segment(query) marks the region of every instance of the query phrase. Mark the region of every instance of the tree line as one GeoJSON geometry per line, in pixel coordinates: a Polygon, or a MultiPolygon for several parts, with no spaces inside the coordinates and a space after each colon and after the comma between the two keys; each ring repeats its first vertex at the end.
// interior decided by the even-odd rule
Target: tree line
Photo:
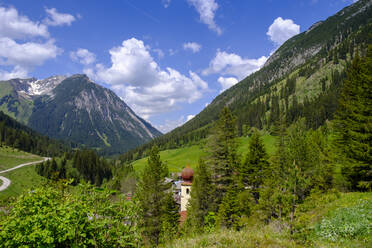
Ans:
{"type": "Polygon", "coordinates": [[[111,179],[113,175],[112,171],[114,167],[114,163],[109,163],[105,158],[99,157],[95,151],[91,150],[78,150],[74,152],[66,153],[60,158],[56,159],[54,158],[43,163],[36,165],[35,169],[38,174],[45,177],[49,179],[57,180],[64,179],[73,179],[73,185],[77,185],[81,181],[83,181],[99,186],[103,183],[111,179]]]}
{"type": "Polygon", "coordinates": [[[71,149],[69,145],[49,138],[49,137],[41,135],[29,128],[19,123],[12,118],[0,111],[0,145],[4,145],[8,146],[27,152],[44,156],[58,156],[71,149]]]}

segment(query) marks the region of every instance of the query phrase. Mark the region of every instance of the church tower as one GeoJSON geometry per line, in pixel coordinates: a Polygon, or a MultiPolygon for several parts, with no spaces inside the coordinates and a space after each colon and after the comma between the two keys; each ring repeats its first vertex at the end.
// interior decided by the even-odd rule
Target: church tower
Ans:
{"type": "Polygon", "coordinates": [[[190,197],[192,183],[194,172],[189,166],[186,166],[186,168],[184,168],[181,174],[182,179],[181,188],[181,212],[182,212],[186,211],[187,205],[189,200],[191,196],[190,197]]]}

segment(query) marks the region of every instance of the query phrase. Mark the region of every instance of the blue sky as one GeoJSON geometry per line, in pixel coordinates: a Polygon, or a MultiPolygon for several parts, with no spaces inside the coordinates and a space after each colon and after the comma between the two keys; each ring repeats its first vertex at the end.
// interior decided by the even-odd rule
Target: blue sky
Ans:
{"type": "Polygon", "coordinates": [[[314,23],[325,19],[353,2],[352,0],[184,0],[80,0],[46,0],[42,1],[16,0],[8,1],[0,0],[0,80],[18,77],[23,78],[29,77],[44,78],[54,75],[71,75],[77,73],[85,73],[94,81],[113,90],[138,114],[149,121],[161,131],[166,132],[188,120],[198,113],[220,93],[261,67],[272,52],[286,40],[297,33],[305,31],[314,23]]]}

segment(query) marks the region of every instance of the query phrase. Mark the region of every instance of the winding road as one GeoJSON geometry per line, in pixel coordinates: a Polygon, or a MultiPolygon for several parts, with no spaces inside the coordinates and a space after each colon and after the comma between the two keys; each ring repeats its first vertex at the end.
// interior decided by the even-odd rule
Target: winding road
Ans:
{"type": "MultiPolygon", "coordinates": [[[[19,165],[12,168],[1,171],[0,170],[0,174],[15,170],[25,166],[36,164],[52,159],[50,158],[46,157],[42,160],[33,162],[24,163],[19,165]]],[[[11,182],[11,180],[5,177],[1,176],[0,177],[0,181],[3,181],[2,185],[0,187],[0,191],[2,191],[6,189],[10,186],[11,182]]]]}

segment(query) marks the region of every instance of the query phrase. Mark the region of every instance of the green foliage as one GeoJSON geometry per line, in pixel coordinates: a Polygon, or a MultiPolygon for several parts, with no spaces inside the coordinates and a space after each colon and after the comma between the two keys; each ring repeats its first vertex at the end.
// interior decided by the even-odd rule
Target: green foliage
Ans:
{"type": "Polygon", "coordinates": [[[194,230],[201,230],[206,224],[205,222],[210,210],[213,200],[214,191],[211,177],[211,173],[205,162],[201,159],[194,173],[193,182],[191,190],[191,197],[189,201],[189,205],[187,208],[188,215],[187,220],[194,230]]]}
{"type": "MultiPolygon", "coordinates": [[[[228,108],[224,108],[220,114],[220,118],[217,123],[212,134],[209,138],[207,146],[209,156],[206,162],[213,172],[212,177],[212,182],[215,188],[215,203],[217,207],[220,204],[224,195],[227,191],[230,185],[234,184],[234,174],[237,174],[240,162],[237,154],[236,131],[235,118],[228,108]]],[[[218,208],[214,209],[214,211],[218,208]]]]}
{"type": "Polygon", "coordinates": [[[36,154],[46,156],[55,156],[60,155],[64,152],[69,150],[68,146],[61,143],[57,141],[41,135],[37,133],[31,129],[19,123],[7,115],[0,111],[0,145],[5,145],[10,146],[17,149],[36,154]]]}
{"type": "Polygon", "coordinates": [[[257,202],[259,197],[258,190],[262,185],[265,177],[268,173],[269,165],[268,159],[268,155],[265,149],[263,142],[259,133],[257,130],[255,130],[250,140],[249,145],[249,150],[245,161],[240,168],[240,174],[241,180],[244,186],[249,188],[254,197],[257,202]]]}
{"type": "Polygon", "coordinates": [[[65,154],[63,158],[58,161],[58,163],[56,159],[49,160],[43,163],[37,165],[35,169],[38,174],[45,177],[49,179],[57,180],[62,179],[73,179],[75,185],[79,183],[82,180],[98,186],[102,184],[104,180],[108,180],[112,178],[112,169],[114,165],[109,163],[105,158],[99,157],[95,151],[91,150],[78,150],[73,153],[65,154]]]}
{"type": "Polygon", "coordinates": [[[176,238],[178,233],[179,225],[179,221],[180,217],[179,212],[179,207],[177,203],[175,202],[174,197],[172,192],[170,192],[166,194],[163,205],[163,213],[161,221],[161,240],[163,243],[165,242],[176,238]]]}
{"type": "Polygon", "coordinates": [[[223,228],[231,228],[238,229],[240,228],[239,224],[241,216],[241,207],[238,196],[239,192],[239,191],[238,187],[234,184],[230,185],[229,189],[224,195],[218,209],[217,224],[217,226],[219,226],[223,228]]]}
{"type": "Polygon", "coordinates": [[[372,201],[359,200],[358,204],[352,207],[344,208],[340,208],[331,213],[331,215],[325,218],[316,226],[315,231],[318,236],[324,239],[331,241],[337,241],[341,239],[346,239],[365,238],[369,237],[372,233],[372,201]]]}
{"type": "Polygon", "coordinates": [[[138,201],[140,213],[140,220],[139,224],[141,228],[146,243],[151,246],[158,245],[164,236],[163,234],[168,235],[162,232],[170,229],[172,230],[179,223],[174,223],[175,219],[174,206],[172,202],[173,198],[167,197],[167,192],[170,188],[171,185],[165,182],[165,178],[168,174],[168,168],[161,162],[158,149],[155,145],[151,151],[150,156],[148,160],[148,164],[145,168],[141,176],[138,186],[136,194],[138,201]],[[163,212],[166,208],[171,213],[167,213],[163,212]]]}
{"type": "Polygon", "coordinates": [[[357,55],[354,59],[347,73],[347,78],[344,83],[334,124],[337,135],[334,143],[338,150],[341,157],[345,159],[342,171],[350,183],[351,189],[372,189],[372,149],[371,145],[372,135],[372,104],[371,100],[372,90],[372,44],[368,50],[367,57],[360,59],[357,55]]]}
{"type": "Polygon", "coordinates": [[[78,192],[71,192],[66,185],[59,185],[57,188],[49,186],[38,188],[21,196],[10,209],[8,214],[0,221],[0,226],[2,226],[0,233],[0,243],[6,247],[137,247],[140,243],[140,237],[136,225],[136,210],[135,203],[130,201],[122,200],[111,202],[110,198],[110,192],[103,190],[97,190],[93,186],[85,185],[80,185],[78,192]]]}

